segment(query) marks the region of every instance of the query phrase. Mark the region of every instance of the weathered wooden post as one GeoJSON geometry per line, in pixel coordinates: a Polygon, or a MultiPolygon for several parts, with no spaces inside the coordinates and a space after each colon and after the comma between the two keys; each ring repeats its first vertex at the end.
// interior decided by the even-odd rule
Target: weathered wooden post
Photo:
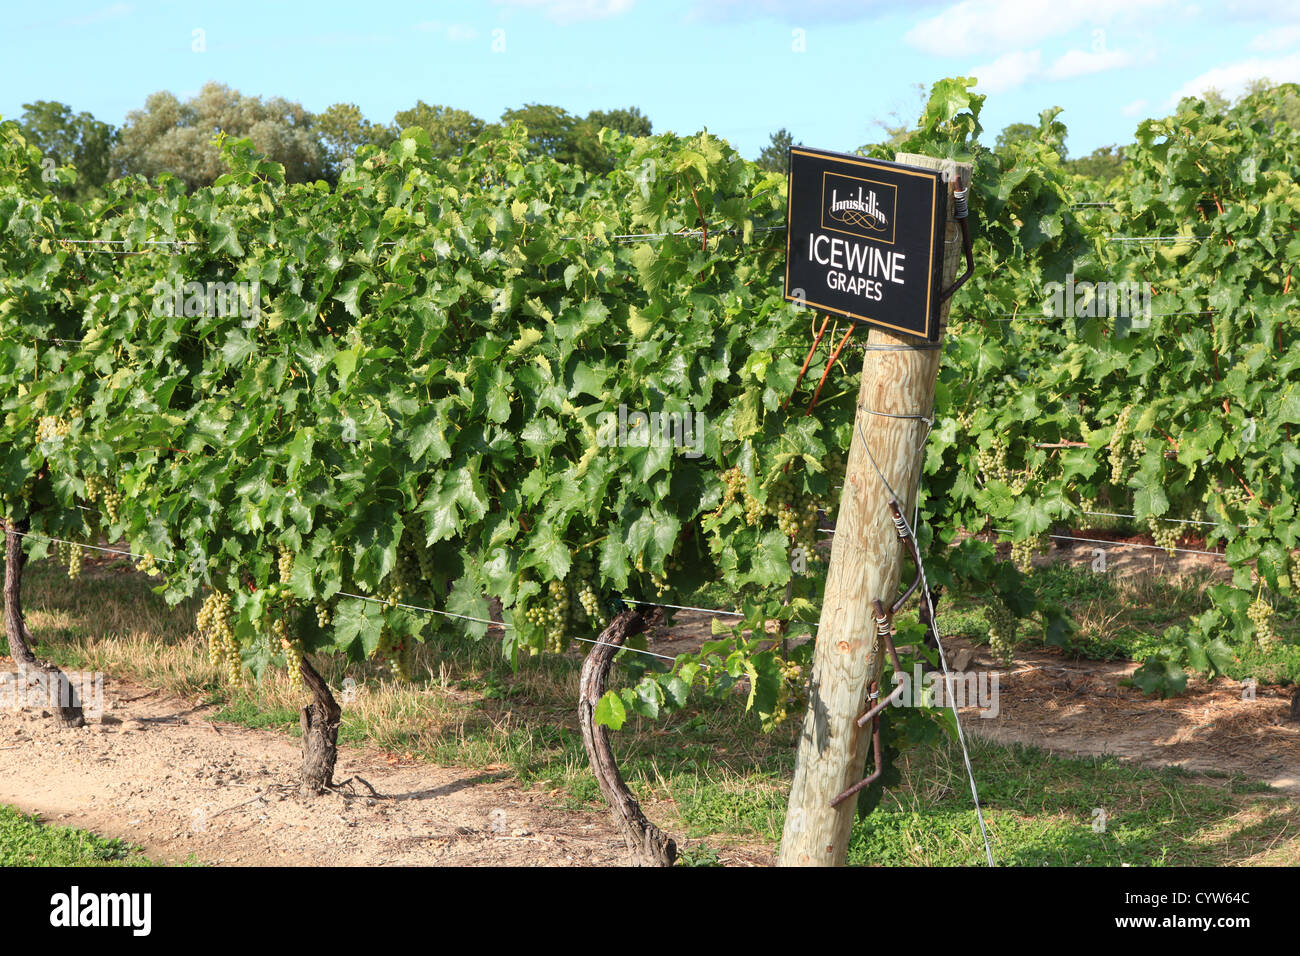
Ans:
{"type": "MultiPolygon", "coordinates": [[[[865,318],[873,327],[864,359],[853,438],[851,442],[816,643],[809,704],[800,739],[779,860],[781,866],[844,865],[857,800],[848,799],[833,807],[831,800],[862,779],[871,739],[871,727],[858,728],[856,721],[869,707],[869,685],[880,677],[882,652],[874,627],[873,599],[891,603],[899,586],[904,553],[888,504],[890,496],[875,469],[879,468],[910,522],[923,462],[922,446],[932,413],[940,355],[938,345],[948,316],[948,302],[927,303],[929,334],[909,335],[886,330],[878,316],[895,317],[882,301],[880,311],[865,318]],[[864,439],[869,445],[876,466],[870,461],[864,439]]],[[[955,281],[962,252],[960,227],[953,217],[953,191],[968,186],[972,166],[913,154],[897,154],[895,162],[940,172],[939,188],[946,184],[948,197],[938,199],[939,208],[947,212],[943,243],[932,268],[937,274],[929,288],[947,289],[955,281]]],[[[848,177],[824,172],[822,189],[835,197],[821,200],[821,226],[838,221],[826,212],[835,205],[883,236],[899,239],[881,206],[890,194],[886,183],[873,183],[869,201],[843,204],[848,177]]],[[[806,243],[815,262],[834,265],[831,251],[811,226],[790,237],[790,242],[806,243]]],[[[926,264],[909,253],[902,275],[915,279],[926,264]]],[[[861,182],[871,183],[872,170],[863,169],[861,182]]],[[[895,189],[895,214],[904,208],[895,189]]],[[[796,230],[792,198],[790,231],[796,230]]],[[[817,296],[810,293],[804,298],[815,306],[817,296]]],[[[787,298],[791,278],[787,265],[787,298]]]]}

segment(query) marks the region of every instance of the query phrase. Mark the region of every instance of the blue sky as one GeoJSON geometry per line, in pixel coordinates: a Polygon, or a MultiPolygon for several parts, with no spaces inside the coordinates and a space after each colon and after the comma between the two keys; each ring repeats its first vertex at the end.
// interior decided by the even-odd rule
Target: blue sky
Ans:
{"type": "Polygon", "coordinates": [[[1300,1],[1228,0],[1190,4],[1161,0],[909,0],[480,0],[476,2],[175,2],[171,0],[11,3],[0,40],[0,116],[15,118],[32,99],[59,100],[116,125],[160,88],[185,98],[211,79],[250,93],[298,100],[314,112],[340,101],[357,103],[369,118],[386,121],[418,99],[467,109],[489,120],[524,102],[555,103],[573,112],[636,105],[653,120],[656,131],[693,132],[706,126],[752,157],[782,125],[806,145],[846,150],[881,138],[875,121],[917,112],[915,85],[951,75],[975,75],[989,96],[984,117],[988,143],[1007,122],[1032,121],[1046,106],[1064,106],[1071,155],[1130,140],[1139,119],[1165,113],[1180,96],[1212,86],[1233,93],[1255,76],[1300,82],[1300,1]]]}

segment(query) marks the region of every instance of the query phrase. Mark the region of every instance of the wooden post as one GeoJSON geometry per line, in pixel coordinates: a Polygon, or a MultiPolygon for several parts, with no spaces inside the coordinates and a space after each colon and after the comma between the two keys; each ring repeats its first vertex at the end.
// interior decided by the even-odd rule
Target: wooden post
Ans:
{"type": "MultiPolygon", "coordinates": [[[[921,447],[927,423],[915,418],[892,418],[872,413],[931,416],[940,356],[939,350],[866,350],[855,419],[815,648],[809,704],[800,739],[779,860],[781,866],[844,865],[857,802],[853,797],[832,808],[832,799],[863,778],[871,737],[870,726],[859,730],[855,721],[867,710],[869,685],[881,673],[881,649],[876,640],[872,600],[891,602],[898,589],[904,553],[888,505],[889,496],[870,461],[861,436],[865,436],[878,467],[897,494],[910,523],[923,461],[921,447]]],[[[914,154],[897,154],[898,163],[949,171],[949,210],[942,278],[945,289],[956,279],[961,255],[960,229],[953,217],[952,191],[969,183],[971,166],[914,154]]],[[[920,340],[872,329],[868,343],[875,345],[915,345],[920,340]]],[[[949,304],[941,305],[941,332],[947,321],[949,304]]]]}

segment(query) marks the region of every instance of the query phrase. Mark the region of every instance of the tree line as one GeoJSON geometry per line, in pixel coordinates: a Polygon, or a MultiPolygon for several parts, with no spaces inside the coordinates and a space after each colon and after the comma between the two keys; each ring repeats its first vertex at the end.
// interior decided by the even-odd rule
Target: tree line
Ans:
{"type": "MultiPolygon", "coordinates": [[[[500,131],[514,121],[523,122],[533,146],[557,160],[599,173],[608,172],[614,163],[598,137],[603,127],[636,137],[652,135],[652,121],[636,107],[591,111],[582,117],[555,105],[533,103],[504,111],[497,123],[488,122],[466,110],[418,101],[412,108],[396,112],[390,123],[370,121],[355,103],[337,103],[317,114],[285,98],[248,95],[213,81],[184,103],[167,90],[150,95],[142,109],[129,112],[120,128],[58,102],[41,100],[26,104],[18,121],[24,136],[55,166],[74,166],[78,175],[75,185],[60,187],[67,197],[80,202],[99,193],[109,180],[138,173],[151,179],[164,172],[174,174],[192,190],[208,185],[226,171],[215,134],[251,139],[257,152],[284,166],[287,182],[329,181],[333,185],[361,146],[389,146],[405,128],[419,127],[428,132],[435,156],[443,159],[464,153],[480,136],[500,131]]],[[[1110,144],[1081,157],[1068,157],[1063,135],[1054,145],[1066,172],[1105,184],[1125,170],[1124,148],[1110,144]]],[[[755,161],[762,170],[783,172],[795,136],[784,127],[773,133],[755,161]]],[[[1005,154],[1014,144],[1037,137],[1042,123],[1011,123],[998,134],[992,151],[1005,154]]],[[[889,120],[876,120],[886,145],[899,143],[915,132],[895,111],[889,120]]],[[[1300,100],[1283,95],[1269,121],[1300,125],[1300,100]]],[[[1221,92],[1209,91],[1205,103],[1221,112],[1231,104],[1221,92]]],[[[1258,79],[1238,100],[1275,87],[1266,79],[1258,79]]]]}
{"type": "Polygon", "coordinates": [[[210,82],[186,102],[166,90],[149,95],[142,109],[130,111],[120,128],[59,102],[41,100],[26,104],[18,122],[24,136],[55,166],[72,166],[78,171],[77,183],[64,189],[77,202],[99,193],[107,182],[125,175],[172,173],[192,190],[211,184],[226,171],[216,134],[250,139],[259,153],[283,165],[288,182],[328,181],[335,184],[355,152],[364,145],[388,146],[408,127],[421,127],[428,132],[436,157],[446,158],[460,154],[480,137],[520,120],[528,129],[532,145],[558,160],[602,172],[613,162],[599,142],[599,130],[607,127],[632,136],[651,136],[653,123],[637,108],[594,110],[580,117],[558,106],[533,103],[505,111],[495,124],[465,110],[417,101],[412,108],[397,112],[390,123],[370,121],[355,103],[337,103],[316,114],[285,98],[247,95],[220,83],[210,82]]]}

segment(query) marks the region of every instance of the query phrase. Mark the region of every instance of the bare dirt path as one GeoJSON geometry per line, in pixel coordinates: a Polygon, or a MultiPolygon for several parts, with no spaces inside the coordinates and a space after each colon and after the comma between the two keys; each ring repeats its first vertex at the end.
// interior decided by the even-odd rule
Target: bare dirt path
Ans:
{"type": "Polygon", "coordinates": [[[359,781],[350,793],[303,800],[292,787],[301,761],[297,741],[285,734],[209,722],[210,710],[111,678],[106,680],[104,716],[77,730],[61,729],[37,710],[0,710],[0,802],[39,814],[46,822],[79,827],[139,845],[157,861],[249,865],[623,865],[624,847],[603,812],[559,809],[554,795],[520,790],[505,769],[477,772],[402,761],[365,749],[341,747],[337,780],[360,774],[380,793],[376,799],[359,781]]]}
{"type": "MultiPolygon", "coordinates": [[[[997,717],[981,718],[975,708],[963,708],[963,724],[968,731],[1002,743],[1026,743],[1060,753],[1083,755],[1113,755],[1149,766],[1177,765],[1190,771],[1241,775],[1270,785],[1300,799],[1300,723],[1292,718],[1292,688],[1260,686],[1251,691],[1236,681],[1218,677],[1211,685],[1192,677],[1185,695],[1165,700],[1146,697],[1135,688],[1119,686],[1138,667],[1134,662],[1070,660],[1050,649],[1038,648],[1016,654],[1016,661],[1000,680],[997,717]]],[[[949,654],[969,661],[961,666],[969,670],[994,670],[987,647],[974,647],[960,638],[949,641],[949,654]]]]}

